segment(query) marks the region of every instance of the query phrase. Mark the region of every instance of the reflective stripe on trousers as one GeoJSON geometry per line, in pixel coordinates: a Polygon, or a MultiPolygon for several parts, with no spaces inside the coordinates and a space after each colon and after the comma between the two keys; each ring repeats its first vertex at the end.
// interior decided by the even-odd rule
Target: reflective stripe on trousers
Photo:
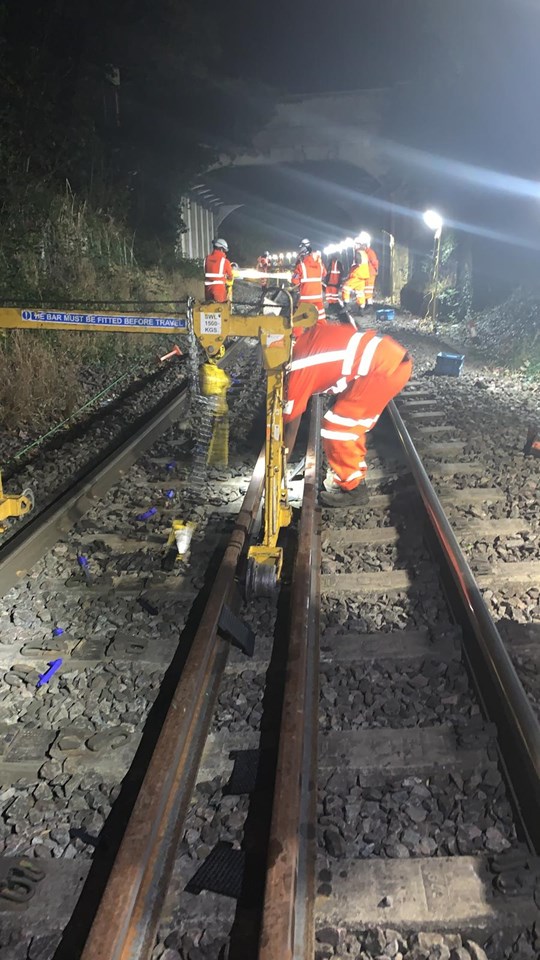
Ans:
{"type": "MultiPolygon", "coordinates": [[[[333,409],[328,411],[324,418],[321,432],[325,454],[339,486],[346,490],[353,490],[368,472],[365,462],[366,446],[366,434],[374,426],[387,403],[408,383],[412,370],[412,361],[408,360],[401,363],[391,375],[371,372],[367,376],[352,380],[338,397],[333,409]]],[[[372,356],[366,362],[369,368],[381,338],[374,337],[368,344],[362,355],[361,364],[368,350],[372,356]]]]}
{"type": "Polygon", "coordinates": [[[373,428],[379,418],[379,416],[368,418],[353,419],[336,414],[333,410],[329,410],[324,417],[325,420],[331,423],[347,427],[360,426],[364,428],[366,432],[373,428]]]}
{"type": "Polygon", "coordinates": [[[329,430],[321,427],[321,435],[323,438],[337,440],[345,442],[359,439],[359,434],[354,434],[342,431],[334,430],[329,430]]]}

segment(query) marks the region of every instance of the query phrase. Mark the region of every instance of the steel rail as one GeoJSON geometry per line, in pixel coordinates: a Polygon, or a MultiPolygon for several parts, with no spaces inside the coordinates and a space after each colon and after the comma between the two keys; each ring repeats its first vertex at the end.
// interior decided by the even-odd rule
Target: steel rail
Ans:
{"type": "Polygon", "coordinates": [[[214,710],[217,694],[228,656],[229,642],[218,637],[218,625],[224,604],[236,607],[235,579],[239,561],[245,556],[251,532],[264,492],[265,464],[263,448],[258,460],[233,531],[214,580],[208,600],[136,801],[82,954],[82,960],[146,960],[151,954],[166,892],[174,864],[174,859],[214,710]]]}
{"type": "Polygon", "coordinates": [[[457,617],[464,630],[464,650],[488,719],[497,725],[501,759],[507,773],[507,779],[529,846],[540,855],[540,725],[478,586],[399,412],[393,400],[387,410],[405,452],[428,518],[451,578],[461,608],[457,617]]]}
{"type": "MultiPolygon", "coordinates": [[[[58,539],[76,524],[95,502],[106,494],[109,490],[137,460],[187,409],[189,398],[189,389],[183,386],[175,390],[160,402],[135,433],[104,459],[90,465],[69,488],[58,495],[42,510],[34,516],[0,548],[0,597],[13,587],[58,539]]],[[[240,349],[241,341],[236,341],[219,364],[225,367],[229,365],[240,349]]]]}
{"type": "Polygon", "coordinates": [[[320,398],[313,399],[305,467],[305,482],[291,599],[291,622],[286,676],[281,721],[265,890],[258,960],[312,960],[314,952],[314,926],[318,710],[319,688],[320,510],[317,503],[319,467],[320,398]]]}

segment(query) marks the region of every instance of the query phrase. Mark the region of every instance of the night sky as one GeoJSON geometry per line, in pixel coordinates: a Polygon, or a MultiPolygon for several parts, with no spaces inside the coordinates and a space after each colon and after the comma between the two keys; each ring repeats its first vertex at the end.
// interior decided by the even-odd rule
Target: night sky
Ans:
{"type": "MultiPolygon", "coordinates": [[[[406,179],[413,181],[416,202],[440,205],[450,220],[494,239],[507,233],[519,256],[537,258],[539,248],[540,200],[534,182],[540,178],[540,66],[536,43],[540,34],[540,4],[532,0],[382,0],[375,4],[356,0],[339,0],[332,4],[274,2],[266,6],[264,15],[247,0],[237,0],[227,10],[223,30],[230,68],[249,85],[252,79],[277,87],[284,95],[404,85],[400,99],[384,131],[385,147],[406,179]],[[525,178],[525,183],[514,183],[509,177],[525,178]]],[[[295,233],[347,229],[347,217],[338,215],[333,204],[336,185],[354,188],[356,178],[358,194],[370,189],[358,171],[310,165],[302,184],[299,170],[262,168],[214,176],[214,185],[245,207],[228,221],[229,230],[266,225],[275,245],[289,245],[295,233]]],[[[370,202],[362,215],[367,225],[377,226],[378,216],[370,202]]]]}
{"type": "Polygon", "coordinates": [[[222,228],[235,245],[247,235],[261,248],[293,247],[305,234],[320,244],[365,227],[374,231],[387,225],[389,200],[418,212],[427,205],[439,207],[448,222],[482,239],[495,264],[502,244],[511,247],[519,261],[536,263],[540,246],[540,110],[540,0],[318,0],[274,0],[260,5],[248,0],[106,0],[27,0],[26,5],[0,4],[1,80],[6,108],[0,116],[5,191],[27,197],[26,171],[43,186],[64,190],[67,181],[75,192],[128,224],[138,237],[170,244],[177,224],[178,196],[200,178],[206,156],[232,146],[243,152],[254,132],[270,118],[274,101],[293,95],[383,88],[389,92],[380,127],[380,149],[393,168],[382,189],[363,169],[336,162],[231,169],[201,175],[225,201],[243,205],[222,228]],[[115,123],[114,91],[104,78],[109,63],[118,66],[120,123],[115,123]]]}
{"type": "Polygon", "coordinates": [[[227,47],[240,65],[240,73],[258,78],[289,93],[343,90],[372,86],[383,86],[410,75],[414,60],[414,54],[424,34],[421,15],[424,4],[414,0],[379,0],[375,2],[360,0],[338,0],[332,3],[285,2],[281,0],[263,5],[255,5],[249,0],[235,0],[227,20],[227,47]]]}

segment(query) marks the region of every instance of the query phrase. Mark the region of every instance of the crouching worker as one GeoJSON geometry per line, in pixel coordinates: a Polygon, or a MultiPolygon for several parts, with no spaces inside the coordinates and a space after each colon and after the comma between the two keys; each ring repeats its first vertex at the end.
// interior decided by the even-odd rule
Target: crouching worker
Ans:
{"type": "Polygon", "coordinates": [[[320,493],[320,502],[329,507],[349,507],[365,502],[367,495],[364,481],[366,476],[366,434],[376,423],[388,402],[399,393],[409,380],[412,372],[412,361],[406,349],[389,336],[378,336],[374,330],[358,332],[349,323],[337,325],[317,325],[305,331],[295,344],[287,382],[284,418],[285,430],[284,439],[289,457],[292,452],[301,418],[312,395],[324,392],[336,394],[336,401],[323,419],[321,432],[324,451],[333,475],[333,489],[320,493]]]}

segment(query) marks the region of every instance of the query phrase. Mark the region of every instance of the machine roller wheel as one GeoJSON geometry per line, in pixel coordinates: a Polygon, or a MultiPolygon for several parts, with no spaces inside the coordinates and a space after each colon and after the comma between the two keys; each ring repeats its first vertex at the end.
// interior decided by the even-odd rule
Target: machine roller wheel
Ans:
{"type": "Polygon", "coordinates": [[[271,598],[275,597],[278,591],[278,583],[275,566],[268,563],[259,563],[253,558],[248,559],[245,582],[245,596],[248,601],[256,597],[264,597],[271,598]]]}
{"type": "Polygon", "coordinates": [[[35,499],[34,494],[31,488],[25,488],[22,492],[21,496],[21,500],[23,501],[24,510],[23,515],[25,515],[33,510],[35,505],[35,499]]]}

